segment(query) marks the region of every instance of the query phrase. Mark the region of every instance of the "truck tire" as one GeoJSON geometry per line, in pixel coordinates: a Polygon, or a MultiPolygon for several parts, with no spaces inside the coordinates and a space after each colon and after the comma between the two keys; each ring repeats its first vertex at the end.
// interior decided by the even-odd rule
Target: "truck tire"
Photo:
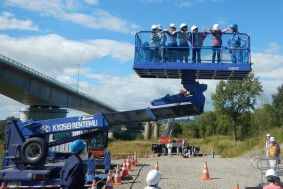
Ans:
{"type": "Polygon", "coordinates": [[[48,147],[46,143],[42,138],[38,137],[33,137],[35,138],[28,139],[24,142],[21,148],[21,150],[20,157],[23,163],[27,165],[39,165],[44,162],[48,154],[48,147]]]}

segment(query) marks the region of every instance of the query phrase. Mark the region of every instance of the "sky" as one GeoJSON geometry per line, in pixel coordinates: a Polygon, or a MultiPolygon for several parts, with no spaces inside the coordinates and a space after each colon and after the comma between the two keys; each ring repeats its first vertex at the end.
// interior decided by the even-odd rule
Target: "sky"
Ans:
{"type": "MultiPolygon", "coordinates": [[[[249,34],[251,38],[251,48],[252,68],[255,76],[259,77],[262,83],[264,92],[258,98],[258,108],[265,103],[272,103],[272,94],[277,94],[277,88],[282,85],[283,77],[283,38],[280,34],[283,30],[283,1],[277,0],[262,0],[258,1],[234,0],[103,0],[1,0],[0,13],[0,54],[4,55],[47,75],[52,77],[93,97],[106,103],[120,111],[151,107],[150,102],[167,94],[176,94],[182,87],[180,79],[149,79],[139,78],[132,69],[134,56],[134,37],[136,32],[150,30],[151,24],[160,24],[167,29],[171,23],[175,23],[177,27],[182,23],[186,23],[190,28],[193,24],[202,27],[212,26],[217,23],[223,29],[237,22],[240,32],[249,34]]],[[[0,119],[4,119],[9,116],[19,117],[21,108],[27,106],[0,94],[0,119]]],[[[201,80],[198,82],[207,84],[205,111],[213,110],[211,95],[219,81],[213,80],[201,80]]],[[[68,117],[86,113],[70,110],[68,117]]]]}

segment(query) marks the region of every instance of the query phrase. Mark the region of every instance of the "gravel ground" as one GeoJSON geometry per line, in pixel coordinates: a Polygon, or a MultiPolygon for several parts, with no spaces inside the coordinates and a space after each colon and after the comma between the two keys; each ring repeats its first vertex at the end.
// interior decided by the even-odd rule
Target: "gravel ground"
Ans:
{"type": "MultiPolygon", "coordinates": [[[[118,186],[114,185],[114,189],[142,189],[147,186],[145,179],[148,172],[153,169],[156,162],[158,161],[160,173],[161,171],[162,176],[159,186],[163,189],[229,189],[233,189],[238,182],[240,189],[248,187],[255,187],[262,183],[261,178],[261,174],[259,170],[255,169],[251,166],[251,158],[221,158],[217,157],[213,158],[209,155],[205,157],[199,157],[187,159],[175,156],[172,159],[167,156],[157,157],[151,156],[148,158],[142,158],[138,159],[138,165],[134,167],[132,171],[128,171],[132,178],[128,180],[122,180],[122,185],[118,186]],[[201,180],[205,160],[207,162],[208,170],[211,180],[201,180]]],[[[122,163],[124,160],[114,160],[113,163],[122,163]]]]}

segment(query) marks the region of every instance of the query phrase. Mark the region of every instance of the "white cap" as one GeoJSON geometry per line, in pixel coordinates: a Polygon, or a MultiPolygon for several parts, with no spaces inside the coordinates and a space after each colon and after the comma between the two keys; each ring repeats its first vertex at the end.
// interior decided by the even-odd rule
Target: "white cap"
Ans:
{"type": "Polygon", "coordinates": [[[186,26],[188,25],[186,23],[182,23],[180,26],[180,30],[181,29],[186,26]]]}
{"type": "Polygon", "coordinates": [[[271,135],[270,134],[266,134],[266,137],[270,137],[271,135]]]}
{"type": "Polygon", "coordinates": [[[191,29],[191,31],[193,31],[199,27],[195,26],[192,26],[191,29]]]}
{"type": "Polygon", "coordinates": [[[220,28],[219,24],[214,24],[213,26],[213,30],[219,30],[220,28]]]}
{"type": "Polygon", "coordinates": [[[172,27],[176,28],[174,23],[171,23],[169,27],[171,28],[172,27]]]}
{"type": "Polygon", "coordinates": [[[161,178],[161,173],[159,171],[155,170],[150,170],[152,171],[149,171],[148,175],[147,173],[146,181],[148,184],[149,185],[157,185],[159,182],[161,178]]]}
{"type": "Polygon", "coordinates": [[[158,29],[162,30],[162,28],[163,30],[162,25],[159,24],[157,25],[158,29]]]}
{"type": "Polygon", "coordinates": [[[158,26],[154,24],[154,25],[151,26],[151,30],[156,29],[158,29],[158,26]]]}
{"type": "Polygon", "coordinates": [[[274,169],[268,169],[266,172],[266,177],[270,176],[274,176],[277,177],[277,173],[276,172],[274,169]]]}
{"type": "Polygon", "coordinates": [[[270,137],[269,141],[270,140],[272,142],[276,141],[275,140],[275,138],[274,137],[270,137]]]}

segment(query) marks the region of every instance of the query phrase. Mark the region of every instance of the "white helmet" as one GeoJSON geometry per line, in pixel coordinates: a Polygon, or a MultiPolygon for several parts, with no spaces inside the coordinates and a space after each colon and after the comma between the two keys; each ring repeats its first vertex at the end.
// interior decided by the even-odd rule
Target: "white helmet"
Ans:
{"type": "Polygon", "coordinates": [[[270,176],[274,176],[277,177],[278,176],[275,170],[273,169],[268,169],[266,172],[266,177],[270,176]]]}
{"type": "Polygon", "coordinates": [[[220,30],[220,28],[219,24],[214,24],[213,26],[213,30],[220,30]]]}
{"type": "Polygon", "coordinates": [[[148,175],[147,173],[146,181],[148,184],[149,185],[157,185],[159,182],[161,178],[161,173],[159,171],[155,170],[150,170],[152,171],[149,171],[148,175]]]}
{"type": "Polygon", "coordinates": [[[180,25],[180,29],[182,29],[182,28],[187,26],[187,24],[183,23],[180,25]]]}
{"type": "Polygon", "coordinates": [[[174,23],[172,23],[172,25],[171,23],[169,27],[172,28],[170,27],[176,28],[174,23]]]}
{"type": "Polygon", "coordinates": [[[151,30],[158,29],[158,26],[154,24],[154,25],[151,26],[151,30]]]}
{"type": "Polygon", "coordinates": [[[159,30],[162,30],[162,28],[163,30],[162,25],[158,24],[157,26],[159,30]]]}
{"type": "Polygon", "coordinates": [[[276,141],[274,137],[270,137],[270,139],[269,139],[271,142],[275,142],[276,141]]]}
{"type": "Polygon", "coordinates": [[[270,137],[271,135],[270,134],[266,134],[266,137],[270,137]]]}
{"type": "Polygon", "coordinates": [[[192,26],[191,29],[191,31],[193,31],[199,27],[195,26],[192,26]]]}

